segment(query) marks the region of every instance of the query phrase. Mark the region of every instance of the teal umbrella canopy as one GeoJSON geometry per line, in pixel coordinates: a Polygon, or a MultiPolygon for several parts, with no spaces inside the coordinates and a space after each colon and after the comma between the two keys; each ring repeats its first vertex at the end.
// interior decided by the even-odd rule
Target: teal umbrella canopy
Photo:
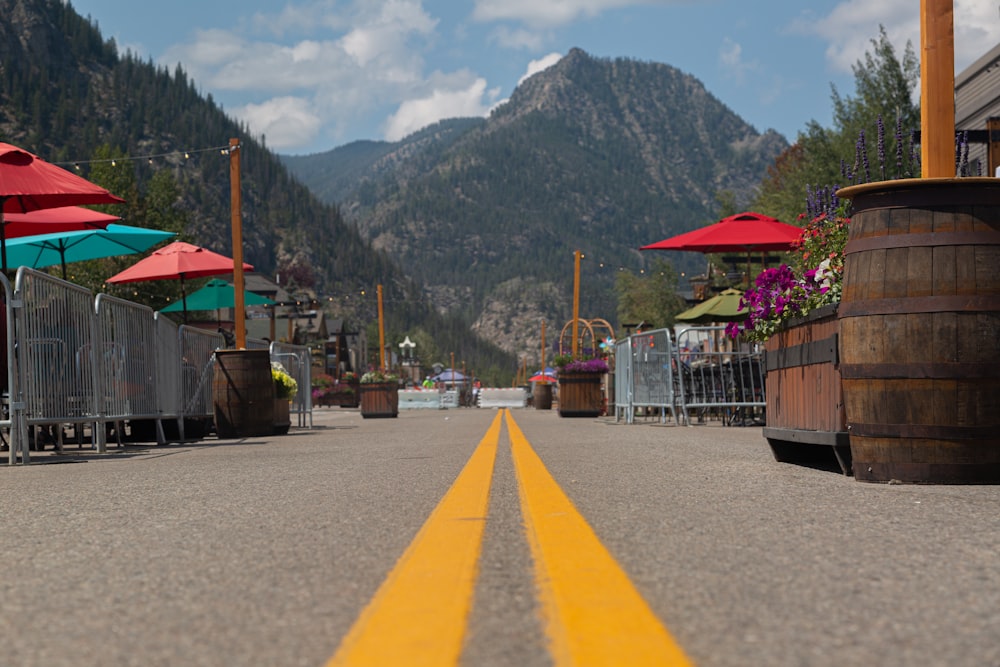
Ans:
{"type": "Polygon", "coordinates": [[[92,229],[21,237],[7,240],[6,244],[8,265],[40,268],[61,265],[63,278],[66,279],[66,264],[82,261],[123,255],[138,254],[175,235],[174,233],[119,224],[110,224],[104,229],[92,229]]]}
{"type": "Polygon", "coordinates": [[[747,318],[748,312],[747,308],[740,309],[740,302],[744,294],[739,290],[733,289],[728,289],[677,315],[675,319],[682,322],[694,324],[704,324],[722,322],[742,321],[747,318]]]}
{"type": "MultiPolygon", "coordinates": [[[[204,287],[185,297],[186,301],[186,310],[204,311],[235,307],[235,286],[221,279],[212,279],[204,287]]],[[[244,304],[249,305],[264,305],[275,304],[273,300],[249,291],[244,290],[244,304]]],[[[159,312],[184,312],[184,300],[179,300],[164,308],[159,312]]]]}

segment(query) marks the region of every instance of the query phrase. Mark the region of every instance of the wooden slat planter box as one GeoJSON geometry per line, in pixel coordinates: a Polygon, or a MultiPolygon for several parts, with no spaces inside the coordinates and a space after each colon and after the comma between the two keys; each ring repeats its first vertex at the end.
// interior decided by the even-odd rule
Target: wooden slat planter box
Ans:
{"type": "Polygon", "coordinates": [[[601,415],[604,407],[604,398],[601,385],[604,373],[582,373],[560,374],[558,381],[559,390],[558,411],[560,417],[596,417],[601,415]]]}
{"type": "Polygon", "coordinates": [[[363,418],[393,418],[398,416],[399,390],[399,383],[393,382],[359,384],[361,413],[363,418]]]}
{"type": "Polygon", "coordinates": [[[839,366],[839,321],[837,317],[837,303],[813,311],[806,317],[793,320],[766,342],[766,426],[763,430],[776,461],[824,467],[837,466],[845,474],[852,474],[851,455],[839,366]]]}

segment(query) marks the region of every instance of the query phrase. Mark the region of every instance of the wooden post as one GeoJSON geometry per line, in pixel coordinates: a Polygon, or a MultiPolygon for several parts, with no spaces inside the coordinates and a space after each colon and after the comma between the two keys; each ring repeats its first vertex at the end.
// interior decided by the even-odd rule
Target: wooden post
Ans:
{"type": "Polygon", "coordinates": [[[987,126],[988,138],[987,142],[988,172],[986,176],[993,177],[997,176],[997,168],[1000,167],[1000,117],[991,117],[987,119],[987,126]]]}
{"type": "Polygon", "coordinates": [[[542,320],[541,327],[541,370],[544,375],[546,365],[545,367],[546,355],[546,343],[545,339],[546,327],[545,322],[546,321],[542,320]]]}
{"type": "Polygon", "coordinates": [[[231,193],[231,215],[234,275],[235,300],[234,305],[234,322],[235,344],[237,349],[246,349],[245,294],[245,285],[243,269],[241,206],[240,143],[238,138],[231,138],[229,143],[231,193]]]}
{"type": "Polygon", "coordinates": [[[955,177],[955,111],[953,0],[921,0],[921,41],[922,45],[921,72],[921,173],[923,178],[955,177]]]}
{"type": "Polygon", "coordinates": [[[383,291],[382,286],[380,283],[377,287],[378,320],[379,326],[379,364],[380,370],[386,370],[387,366],[385,356],[384,316],[383,315],[383,291]]]}
{"type": "Polygon", "coordinates": [[[571,346],[572,356],[576,358],[579,351],[579,341],[578,343],[579,333],[578,325],[579,319],[579,303],[581,252],[578,250],[574,252],[574,281],[572,335],[572,342],[571,346]]]}

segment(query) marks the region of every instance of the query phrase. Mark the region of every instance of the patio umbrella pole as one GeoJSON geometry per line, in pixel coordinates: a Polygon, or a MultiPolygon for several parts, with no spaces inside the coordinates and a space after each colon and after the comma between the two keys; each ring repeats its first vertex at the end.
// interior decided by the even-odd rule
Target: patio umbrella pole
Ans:
{"type": "Polygon", "coordinates": [[[0,196],[0,260],[2,269],[6,274],[7,268],[6,237],[6,229],[4,219],[4,209],[8,197],[4,196],[0,196]]]}
{"type": "Polygon", "coordinates": [[[182,295],[182,319],[184,324],[187,325],[187,307],[185,287],[184,274],[180,272],[179,276],[180,284],[182,295]]]}

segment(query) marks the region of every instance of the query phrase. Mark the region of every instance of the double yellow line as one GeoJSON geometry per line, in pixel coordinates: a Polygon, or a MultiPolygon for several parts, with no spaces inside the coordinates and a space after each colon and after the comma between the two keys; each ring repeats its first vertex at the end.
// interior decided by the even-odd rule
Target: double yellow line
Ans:
{"type": "Polygon", "coordinates": [[[688,659],[539,459],[508,411],[499,412],[462,471],[350,630],[326,667],[345,665],[458,665],[471,605],[487,512],[490,485],[501,431],[501,416],[506,420],[519,487],[526,532],[535,565],[535,578],[554,665],[690,665],[688,659]]]}

